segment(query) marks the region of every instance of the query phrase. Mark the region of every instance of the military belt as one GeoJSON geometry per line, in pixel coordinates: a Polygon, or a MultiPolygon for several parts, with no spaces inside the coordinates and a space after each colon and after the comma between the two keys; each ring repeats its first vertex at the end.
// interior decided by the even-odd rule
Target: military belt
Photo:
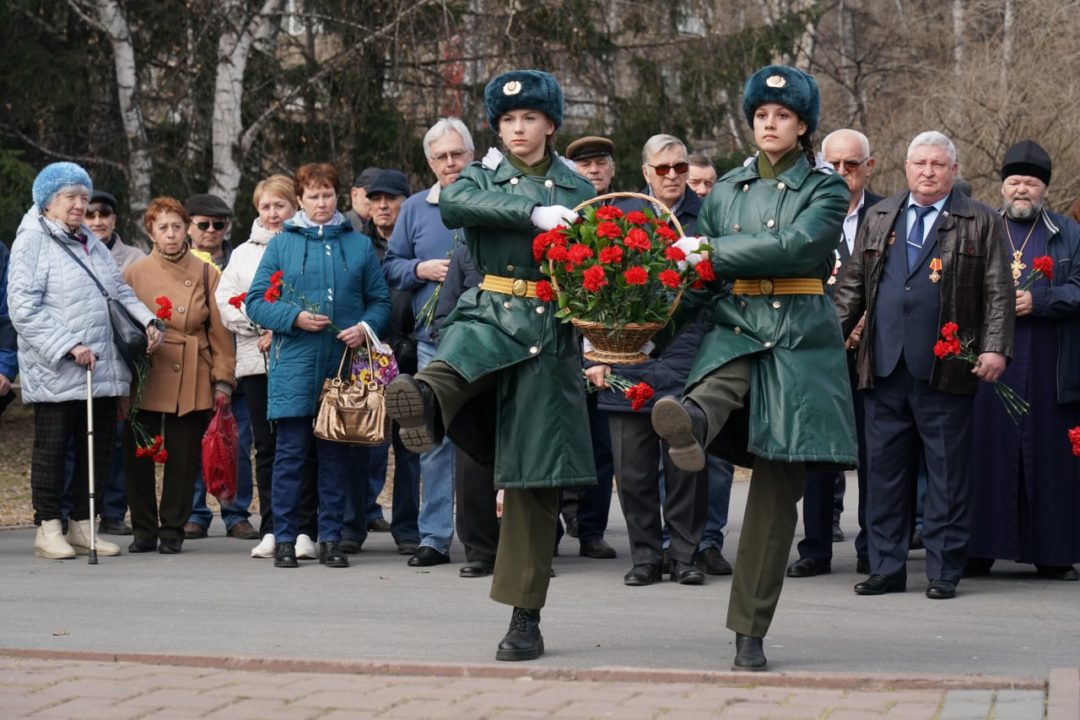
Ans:
{"type": "Polygon", "coordinates": [[[732,293],[736,295],[759,296],[806,294],[811,295],[824,295],[824,288],[821,280],[814,278],[776,278],[773,279],[734,280],[732,293]]]}

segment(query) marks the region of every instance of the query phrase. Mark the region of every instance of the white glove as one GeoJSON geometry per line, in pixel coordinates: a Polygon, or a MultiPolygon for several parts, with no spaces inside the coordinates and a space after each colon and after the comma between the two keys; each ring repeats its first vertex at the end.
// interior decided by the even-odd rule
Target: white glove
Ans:
{"type": "Polygon", "coordinates": [[[533,225],[538,228],[545,231],[549,231],[560,225],[564,225],[568,226],[573,224],[577,221],[578,217],[577,213],[567,207],[559,205],[551,206],[537,206],[532,210],[530,218],[533,225]]]}
{"type": "Polygon", "coordinates": [[[704,237],[696,236],[692,237],[682,237],[672,245],[683,251],[686,255],[686,261],[677,263],[680,271],[685,269],[687,263],[694,266],[702,260],[702,255],[698,252],[703,245],[708,247],[704,237]]]}

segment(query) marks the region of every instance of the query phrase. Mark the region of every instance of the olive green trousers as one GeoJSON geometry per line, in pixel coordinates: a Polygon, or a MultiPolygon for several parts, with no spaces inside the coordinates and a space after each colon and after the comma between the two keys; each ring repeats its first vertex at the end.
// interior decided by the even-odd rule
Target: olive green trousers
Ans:
{"type": "MultiPolygon", "coordinates": [[[[755,457],[734,570],[727,617],[727,627],[737,633],[762,638],[767,634],[779,600],[798,517],[797,504],[803,494],[805,475],[804,465],[755,457]]],[[[701,408],[707,419],[706,445],[719,434],[731,413],[743,406],[749,389],[750,377],[750,359],[744,357],[735,359],[709,374],[693,387],[686,396],[701,408]]]]}
{"type": "MultiPolygon", "coordinates": [[[[508,489],[504,490],[502,517],[490,596],[495,601],[520,608],[539,609],[544,606],[549,585],[559,508],[559,487],[508,489]]],[[[444,427],[449,427],[457,413],[476,396],[495,391],[495,375],[489,375],[471,384],[444,362],[434,361],[414,377],[430,386],[439,402],[444,427]]]]}

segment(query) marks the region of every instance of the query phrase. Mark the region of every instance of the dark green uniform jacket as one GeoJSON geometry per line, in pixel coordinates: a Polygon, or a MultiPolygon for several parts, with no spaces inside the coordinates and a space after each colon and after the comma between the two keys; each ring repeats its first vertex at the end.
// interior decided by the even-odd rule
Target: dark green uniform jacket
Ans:
{"type": "MultiPolygon", "coordinates": [[[[435,359],[443,361],[471,383],[494,374],[495,394],[471,402],[453,419],[446,432],[457,445],[483,464],[494,464],[495,484],[501,488],[553,487],[596,483],[576,330],[555,318],[556,304],[473,288],[464,293],[440,330],[440,345],[435,359]]],[[[556,158],[546,175],[525,175],[496,151],[479,163],[472,163],[441,195],[439,204],[443,221],[449,227],[461,227],[479,273],[537,281],[543,277],[532,253],[532,239],[540,232],[529,219],[536,205],[562,205],[572,208],[595,194],[591,184],[556,158]]]]}
{"type": "MultiPolygon", "coordinates": [[[[714,448],[739,464],[752,464],[752,455],[780,461],[822,463],[852,468],[857,464],[857,444],[845,353],[836,312],[828,295],[736,295],[717,292],[708,302],[704,318],[715,325],[705,338],[688,379],[688,389],[711,372],[738,357],[751,356],[751,381],[747,406],[729,420],[714,448]]],[[[841,235],[849,194],[843,179],[830,172],[812,168],[802,155],[775,179],[760,178],[755,162],[729,172],[717,182],[702,208],[697,229],[715,249],[710,258],[719,280],[770,278],[829,278],[834,264],[834,251],[841,235]]]]}

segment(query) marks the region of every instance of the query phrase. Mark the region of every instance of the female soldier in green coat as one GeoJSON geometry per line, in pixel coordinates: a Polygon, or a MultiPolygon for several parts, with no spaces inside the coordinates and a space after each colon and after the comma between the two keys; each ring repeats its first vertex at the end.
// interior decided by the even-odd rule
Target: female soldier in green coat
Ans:
{"type": "Polygon", "coordinates": [[[730,294],[716,287],[705,311],[705,321],[715,324],[700,347],[682,401],[670,396],[657,402],[652,413],[653,429],[670,444],[672,462],[689,472],[704,468],[706,447],[753,469],[726,623],[736,634],[735,670],[763,670],[767,662],[761,646],[777,605],[797,518],[797,503],[803,493],[804,463],[824,463],[852,468],[857,463],[857,445],[843,343],[836,313],[821,281],[829,276],[848,201],[848,191],[843,179],[815,166],[811,136],[819,119],[819,93],[813,77],[792,67],[773,65],[758,71],[744,85],[743,108],[759,149],[756,159],[722,177],[707,197],[697,227],[712,247],[710,259],[718,278],[734,281],[730,294]]]}
{"type": "Polygon", "coordinates": [[[414,377],[400,375],[387,389],[387,411],[400,424],[403,444],[417,453],[427,451],[446,434],[467,454],[494,468],[495,486],[505,489],[502,521],[491,593],[493,600],[514,606],[510,628],[495,653],[498,660],[535,660],[544,650],[538,623],[548,588],[555,534],[559,487],[596,483],[586,410],[577,337],[572,328],[555,318],[556,304],[536,298],[536,282],[543,277],[531,249],[536,232],[572,223],[578,215],[569,209],[594,195],[594,187],[549,150],[563,116],[563,95],[553,75],[525,69],[493,78],[484,91],[488,123],[499,135],[507,154],[492,149],[481,163],[472,163],[441,195],[439,205],[447,227],[462,227],[478,270],[485,275],[480,287],[465,292],[440,330],[440,347],[432,363],[414,377]]]}

